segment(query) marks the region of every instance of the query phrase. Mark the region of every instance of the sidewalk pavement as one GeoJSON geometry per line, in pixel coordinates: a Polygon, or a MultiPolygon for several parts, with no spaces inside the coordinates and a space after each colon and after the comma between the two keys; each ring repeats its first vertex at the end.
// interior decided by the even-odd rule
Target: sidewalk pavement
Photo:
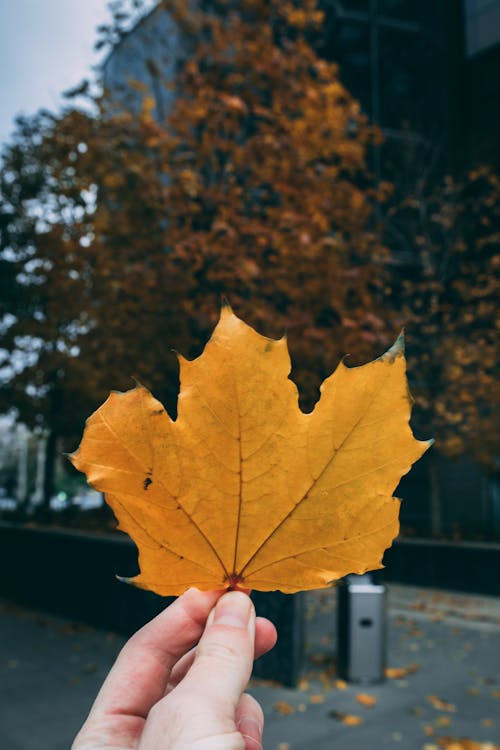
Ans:
{"type": "MultiPolygon", "coordinates": [[[[264,750],[372,750],[380,748],[399,750],[500,750],[500,599],[457,594],[392,584],[388,586],[388,680],[377,686],[347,685],[336,678],[333,663],[336,595],[334,589],[307,594],[307,657],[303,677],[297,689],[288,689],[269,683],[253,681],[250,690],[262,704],[266,715],[264,750]]],[[[120,636],[21,608],[2,600],[0,610],[0,750],[67,750],[124,639],[120,636]]]]}

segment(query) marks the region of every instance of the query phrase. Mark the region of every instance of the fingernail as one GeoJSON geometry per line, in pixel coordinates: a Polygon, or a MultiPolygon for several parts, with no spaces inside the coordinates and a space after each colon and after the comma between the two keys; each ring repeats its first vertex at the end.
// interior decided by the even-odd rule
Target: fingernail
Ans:
{"type": "MultiPolygon", "coordinates": [[[[262,734],[263,728],[255,718],[251,716],[243,716],[238,722],[238,730],[245,740],[250,740],[254,743],[249,747],[261,748],[262,734]]],[[[246,746],[248,747],[249,743],[247,742],[246,746]]]]}
{"type": "Polygon", "coordinates": [[[214,623],[221,625],[227,625],[239,628],[247,628],[250,620],[251,613],[253,609],[253,604],[247,595],[240,592],[233,591],[226,594],[218,601],[215,608],[214,623]]]}

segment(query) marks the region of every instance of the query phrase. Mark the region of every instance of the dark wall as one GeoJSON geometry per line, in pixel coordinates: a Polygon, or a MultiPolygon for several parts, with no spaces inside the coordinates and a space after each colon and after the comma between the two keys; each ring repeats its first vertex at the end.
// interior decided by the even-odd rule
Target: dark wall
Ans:
{"type": "Polygon", "coordinates": [[[403,479],[394,494],[402,500],[400,517],[405,536],[432,537],[430,508],[431,486],[431,461],[435,462],[436,475],[441,503],[442,523],[441,533],[443,538],[470,541],[500,541],[500,512],[495,501],[496,483],[495,477],[490,476],[469,458],[449,459],[437,453],[427,452],[412,468],[411,472],[403,479]]]}
{"type": "MultiPolygon", "coordinates": [[[[136,547],[129,539],[118,535],[105,535],[20,527],[0,523],[0,595],[24,605],[86,623],[99,628],[107,629],[130,635],[172,602],[174,598],[163,598],[117,580],[116,575],[134,576],[138,571],[136,547]]],[[[274,679],[291,686],[296,684],[302,661],[303,643],[303,600],[301,595],[287,596],[278,592],[266,593],[257,592],[252,595],[258,614],[272,620],[279,631],[279,642],[272,652],[259,659],[254,668],[254,675],[266,679],[274,679]]]]}
{"type": "Polygon", "coordinates": [[[489,543],[467,543],[437,542],[429,540],[401,540],[393,545],[384,555],[385,570],[384,575],[385,580],[435,588],[490,595],[500,595],[500,545],[489,543]]]}
{"type": "MultiPolygon", "coordinates": [[[[102,628],[130,635],[173,601],[117,581],[115,573],[131,576],[137,571],[137,555],[135,547],[128,539],[115,535],[104,535],[18,527],[11,524],[0,523],[0,595],[18,603],[102,628]]],[[[451,544],[416,540],[396,542],[384,557],[386,568],[377,579],[476,593],[500,595],[500,545],[451,544]]],[[[258,614],[272,620],[278,629],[279,641],[274,649],[255,663],[254,676],[278,681],[289,686],[296,686],[303,663],[305,636],[304,599],[302,594],[286,595],[276,592],[264,593],[256,592],[252,595],[258,614]]]]}

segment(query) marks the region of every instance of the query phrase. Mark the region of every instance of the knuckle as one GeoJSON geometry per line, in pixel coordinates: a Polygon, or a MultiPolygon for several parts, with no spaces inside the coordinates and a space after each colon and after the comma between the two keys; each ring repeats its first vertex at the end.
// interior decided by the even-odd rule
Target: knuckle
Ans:
{"type": "Polygon", "coordinates": [[[216,660],[220,662],[232,662],[241,660],[241,648],[229,642],[225,642],[218,640],[207,640],[206,642],[200,643],[198,653],[199,658],[202,659],[216,660]]]}

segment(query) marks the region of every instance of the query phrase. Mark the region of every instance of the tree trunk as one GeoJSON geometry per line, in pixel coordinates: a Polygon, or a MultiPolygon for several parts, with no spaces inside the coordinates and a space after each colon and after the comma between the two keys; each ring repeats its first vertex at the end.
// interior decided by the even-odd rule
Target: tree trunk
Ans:
{"type": "Polygon", "coordinates": [[[28,432],[26,428],[23,424],[18,424],[16,437],[17,443],[18,457],[16,495],[17,507],[22,513],[26,510],[28,495],[28,432]]]}
{"type": "Polygon", "coordinates": [[[54,484],[57,438],[57,433],[52,429],[48,432],[45,450],[45,460],[43,484],[43,500],[40,509],[44,514],[50,510],[50,500],[53,494],[54,484]]]}
{"type": "Polygon", "coordinates": [[[481,474],[480,485],[481,517],[481,527],[480,532],[482,537],[488,539],[492,537],[492,533],[494,526],[493,508],[491,487],[490,478],[487,473],[483,470],[481,474]]]}
{"type": "Polygon", "coordinates": [[[42,502],[39,508],[41,517],[50,515],[50,503],[54,490],[54,484],[57,446],[60,429],[58,427],[58,418],[62,405],[62,397],[61,390],[59,389],[57,373],[53,373],[50,378],[53,385],[50,398],[50,405],[47,417],[47,427],[45,449],[45,459],[44,464],[42,502]]]}
{"type": "Polygon", "coordinates": [[[43,502],[44,496],[45,459],[46,455],[46,446],[47,438],[45,433],[38,435],[37,446],[36,468],[35,479],[35,486],[31,501],[32,506],[36,508],[38,506],[43,502]]]}
{"type": "Polygon", "coordinates": [[[430,500],[430,524],[432,537],[438,537],[442,535],[443,520],[442,515],[442,507],[440,485],[437,458],[437,456],[433,451],[429,457],[429,478],[430,500]]]}

